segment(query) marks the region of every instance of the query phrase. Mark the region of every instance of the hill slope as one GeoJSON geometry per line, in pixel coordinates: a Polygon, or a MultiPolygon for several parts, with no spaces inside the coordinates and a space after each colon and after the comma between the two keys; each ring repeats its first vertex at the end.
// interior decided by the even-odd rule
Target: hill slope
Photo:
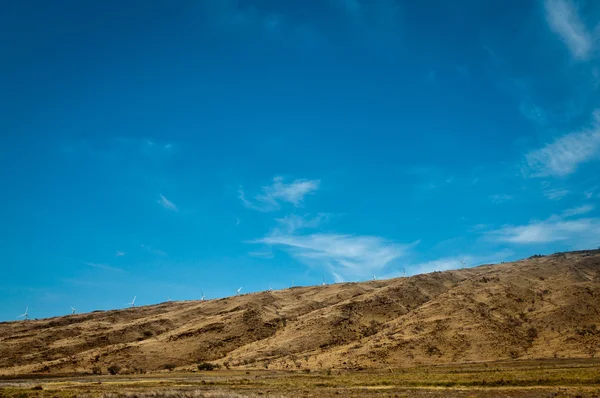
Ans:
{"type": "Polygon", "coordinates": [[[167,363],[192,369],[196,363],[208,361],[232,367],[240,366],[276,369],[377,368],[521,358],[588,357],[595,356],[600,337],[600,250],[556,254],[514,262],[379,281],[293,288],[280,291],[256,293],[216,300],[177,302],[119,310],[82,314],[32,321],[0,323],[0,374],[9,375],[36,373],[88,373],[95,367],[105,372],[108,365],[117,364],[129,372],[162,370],[167,363]]]}

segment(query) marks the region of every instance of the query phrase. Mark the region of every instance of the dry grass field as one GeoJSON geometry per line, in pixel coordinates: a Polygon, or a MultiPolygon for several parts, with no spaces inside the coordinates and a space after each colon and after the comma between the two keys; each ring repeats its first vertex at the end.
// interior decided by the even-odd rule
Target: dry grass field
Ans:
{"type": "Polygon", "coordinates": [[[376,281],[293,288],[278,291],[254,293],[215,300],[178,302],[36,320],[0,323],[0,374],[3,396],[43,396],[123,394],[191,394],[197,396],[232,391],[243,396],[371,396],[596,396],[600,378],[597,356],[600,339],[600,250],[541,255],[515,262],[376,281]]]}
{"type": "Polygon", "coordinates": [[[139,375],[48,377],[36,377],[0,380],[0,397],[191,397],[295,397],[507,397],[600,397],[600,360],[559,360],[517,361],[474,364],[436,366],[409,368],[396,370],[362,371],[295,372],[258,370],[224,370],[191,373],[175,372],[139,375]]]}

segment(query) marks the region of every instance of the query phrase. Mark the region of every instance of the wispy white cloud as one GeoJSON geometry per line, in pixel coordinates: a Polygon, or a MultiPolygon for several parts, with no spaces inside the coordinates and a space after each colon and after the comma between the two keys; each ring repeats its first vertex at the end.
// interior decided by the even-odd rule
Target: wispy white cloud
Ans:
{"type": "Polygon", "coordinates": [[[411,264],[410,263],[404,264],[403,269],[397,269],[390,273],[382,275],[380,277],[386,279],[403,276],[405,271],[407,276],[433,272],[438,271],[440,272],[449,270],[474,267],[480,265],[498,263],[507,259],[514,255],[513,251],[509,249],[505,249],[485,255],[478,255],[466,254],[458,256],[452,256],[444,257],[429,261],[411,264]]]}
{"type": "Polygon", "coordinates": [[[104,270],[108,271],[123,272],[123,270],[119,268],[110,266],[106,264],[89,262],[83,262],[83,264],[87,266],[104,270]]]}
{"type": "Polygon", "coordinates": [[[265,200],[278,199],[297,205],[303,200],[305,196],[317,190],[320,184],[320,180],[310,180],[302,179],[296,180],[289,184],[285,184],[282,177],[275,177],[273,185],[264,189],[264,196],[265,200]]]}
{"type": "Polygon", "coordinates": [[[274,253],[270,250],[268,250],[263,251],[256,251],[250,252],[247,254],[253,257],[265,259],[271,259],[274,257],[274,253]]]}
{"type": "Polygon", "coordinates": [[[527,153],[525,157],[525,163],[522,169],[523,174],[528,177],[566,176],[574,172],[580,164],[590,161],[595,158],[600,150],[600,110],[594,113],[594,122],[592,128],[582,131],[568,134],[547,145],[542,148],[527,153]]]}
{"type": "Polygon", "coordinates": [[[584,218],[572,220],[564,220],[559,217],[552,217],[544,221],[534,221],[526,225],[506,226],[499,229],[487,232],[488,238],[496,241],[520,244],[538,244],[562,241],[571,242],[588,242],[592,238],[596,238],[600,233],[600,219],[594,218],[584,218]]]}
{"type": "Polygon", "coordinates": [[[247,208],[265,212],[279,210],[281,202],[285,202],[290,203],[295,206],[299,206],[307,195],[314,193],[320,187],[320,180],[297,179],[289,183],[285,183],[283,177],[277,177],[273,178],[273,184],[262,187],[261,193],[255,196],[253,201],[247,199],[244,191],[241,187],[238,191],[238,197],[247,208]]]}
{"type": "Polygon", "coordinates": [[[117,257],[125,256],[126,253],[122,251],[117,251],[115,255],[117,257]]]}
{"type": "Polygon", "coordinates": [[[571,217],[573,216],[585,214],[590,212],[596,208],[592,205],[583,205],[578,207],[567,209],[562,212],[562,216],[565,217],[571,217]]]}
{"type": "Polygon", "coordinates": [[[177,206],[172,202],[165,197],[161,193],[160,198],[157,202],[158,203],[163,207],[166,209],[171,210],[176,212],[179,210],[177,206]]]}
{"type": "Polygon", "coordinates": [[[485,224],[481,223],[473,226],[469,229],[469,232],[475,232],[485,230],[490,228],[490,226],[489,224],[485,224]]]}
{"type": "Polygon", "coordinates": [[[405,255],[417,242],[407,245],[395,243],[376,236],[362,236],[319,233],[301,236],[284,234],[272,234],[255,242],[284,247],[292,256],[309,265],[324,267],[339,278],[366,278],[383,269],[392,261],[405,255]]]}
{"type": "Polygon", "coordinates": [[[509,201],[513,199],[513,196],[505,194],[497,194],[493,195],[490,195],[490,197],[493,203],[498,204],[500,204],[509,201]]]}
{"type": "Polygon", "coordinates": [[[427,262],[410,265],[409,268],[411,274],[416,274],[427,273],[437,271],[444,271],[469,267],[472,267],[485,264],[497,263],[506,259],[514,254],[511,250],[504,250],[486,255],[475,255],[465,254],[464,256],[452,257],[446,257],[427,262]]]}
{"type": "Polygon", "coordinates": [[[304,216],[293,214],[286,215],[285,217],[276,219],[277,223],[279,224],[279,228],[277,230],[283,233],[291,234],[297,231],[304,229],[311,228],[315,228],[319,227],[322,223],[327,221],[330,215],[326,213],[320,213],[313,217],[308,215],[304,216]]]}
{"type": "Polygon", "coordinates": [[[588,59],[593,49],[593,40],[581,18],[574,2],[569,0],[545,0],[545,6],[546,16],[549,26],[561,39],[566,45],[574,58],[581,60],[588,59]]]}
{"type": "Polygon", "coordinates": [[[143,244],[142,245],[141,243],[140,248],[152,254],[160,256],[167,256],[167,253],[161,250],[156,249],[150,246],[143,244]]]}
{"type": "Polygon", "coordinates": [[[567,189],[561,188],[555,188],[553,189],[548,189],[543,191],[544,196],[551,200],[559,200],[563,198],[569,194],[571,192],[567,189]]]}

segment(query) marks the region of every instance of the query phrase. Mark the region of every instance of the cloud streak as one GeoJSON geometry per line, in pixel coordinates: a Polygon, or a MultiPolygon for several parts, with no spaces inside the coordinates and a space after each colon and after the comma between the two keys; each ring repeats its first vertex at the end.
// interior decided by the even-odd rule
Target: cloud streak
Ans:
{"type": "Polygon", "coordinates": [[[563,177],[572,174],[580,164],[590,161],[595,158],[600,150],[600,111],[594,111],[594,122],[592,127],[583,131],[568,134],[541,148],[527,153],[525,157],[525,164],[522,168],[523,174],[528,177],[563,177]]]}
{"type": "Polygon", "coordinates": [[[289,183],[285,183],[283,177],[273,177],[273,184],[262,187],[261,193],[257,195],[251,200],[247,199],[244,191],[241,187],[238,191],[238,197],[247,208],[259,211],[266,212],[279,210],[282,202],[289,203],[297,207],[301,205],[306,196],[317,191],[320,185],[320,180],[297,179],[289,183]]]}
{"type": "Polygon", "coordinates": [[[491,195],[490,197],[493,203],[497,204],[501,204],[502,203],[507,202],[513,199],[513,196],[505,194],[494,194],[496,195],[491,195]]]}
{"type": "Polygon", "coordinates": [[[274,253],[273,252],[269,250],[270,251],[257,251],[249,252],[248,255],[252,257],[260,258],[265,259],[271,259],[274,257],[274,253]]]}
{"type": "Polygon", "coordinates": [[[411,274],[417,274],[428,273],[436,271],[444,271],[463,268],[472,267],[484,264],[497,263],[504,260],[513,255],[513,252],[509,250],[503,250],[486,256],[474,255],[466,255],[458,257],[447,257],[441,258],[431,261],[416,264],[408,266],[411,274]]]}
{"type": "Polygon", "coordinates": [[[584,205],[577,207],[568,209],[563,211],[562,214],[563,217],[571,217],[573,216],[585,214],[590,212],[596,208],[592,205],[584,205]]]}
{"type": "Polygon", "coordinates": [[[329,219],[330,215],[326,213],[318,213],[315,217],[305,216],[301,216],[294,214],[286,215],[285,217],[276,219],[279,226],[278,230],[284,233],[291,234],[296,231],[309,228],[316,228],[329,219]]]}
{"type": "Polygon", "coordinates": [[[123,272],[123,270],[119,268],[113,267],[106,264],[89,262],[83,262],[84,265],[95,268],[101,269],[106,271],[123,272]]]}
{"type": "Polygon", "coordinates": [[[561,188],[557,188],[553,189],[548,189],[544,191],[543,192],[544,196],[551,200],[559,200],[563,198],[569,194],[571,192],[567,189],[561,188]]]}
{"type": "Polygon", "coordinates": [[[584,60],[588,59],[592,51],[593,40],[585,25],[580,17],[577,9],[573,2],[568,0],[545,0],[545,6],[546,16],[548,24],[552,31],[557,34],[566,45],[574,58],[580,60],[584,60]]]}
{"type": "Polygon", "coordinates": [[[589,242],[600,234],[600,219],[594,218],[584,218],[572,220],[564,220],[559,217],[553,217],[544,221],[534,221],[528,224],[513,226],[507,226],[486,233],[487,237],[495,241],[524,245],[549,243],[562,241],[580,244],[583,242],[589,242]]]}
{"type": "Polygon", "coordinates": [[[395,243],[376,236],[358,236],[352,235],[319,233],[301,236],[275,233],[254,242],[282,247],[298,260],[308,265],[325,267],[339,280],[347,277],[352,278],[365,278],[382,270],[394,260],[405,255],[417,242],[407,245],[395,243]]]}
{"type": "Polygon", "coordinates": [[[156,249],[144,244],[142,244],[141,243],[140,248],[152,254],[160,256],[167,256],[167,253],[161,250],[156,249]]]}
{"type": "Polygon", "coordinates": [[[157,202],[158,203],[164,208],[173,211],[178,212],[179,210],[177,206],[172,202],[166,198],[166,197],[161,194],[160,195],[159,194],[160,198],[157,202]]]}

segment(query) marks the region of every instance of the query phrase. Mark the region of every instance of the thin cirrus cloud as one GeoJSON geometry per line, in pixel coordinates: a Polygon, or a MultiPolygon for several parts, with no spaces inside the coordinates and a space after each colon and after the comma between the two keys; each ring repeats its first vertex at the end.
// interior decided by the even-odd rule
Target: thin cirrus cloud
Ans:
{"type": "Polygon", "coordinates": [[[172,202],[166,198],[166,197],[161,194],[158,196],[160,196],[159,200],[156,202],[158,203],[164,208],[169,210],[177,212],[179,210],[177,206],[172,202]]]}
{"type": "Polygon", "coordinates": [[[584,218],[565,220],[561,217],[553,216],[546,220],[542,221],[534,221],[524,225],[511,226],[507,226],[486,233],[487,237],[495,241],[524,245],[549,243],[562,241],[571,244],[573,248],[577,248],[589,246],[600,233],[600,219],[594,218],[584,218]]]}
{"type": "Polygon", "coordinates": [[[365,236],[319,233],[301,236],[275,233],[254,242],[282,247],[298,260],[310,266],[320,266],[329,270],[338,282],[348,278],[365,278],[382,270],[393,261],[405,255],[417,242],[406,245],[395,243],[376,236],[365,236]]]}
{"type": "Polygon", "coordinates": [[[543,192],[544,196],[551,200],[559,200],[563,198],[569,194],[571,192],[567,189],[561,188],[557,188],[553,189],[548,189],[544,191],[543,192]]]}
{"type": "Polygon", "coordinates": [[[83,262],[84,265],[94,268],[102,269],[103,270],[108,271],[123,272],[123,270],[119,268],[113,267],[106,264],[89,262],[83,262]]]}
{"type": "Polygon", "coordinates": [[[167,253],[163,251],[141,243],[140,248],[152,254],[160,256],[167,256],[167,253]]]}
{"type": "Polygon", "coordinates": [[[299,206],[307,195],[311,194],[318,190],[320,184],[320,180],[297,179],[289,183],[285,183],[283,177],[275,177],[272,184],[267,186],[262,187],[261,193],[256,195],[252,200],[247,199],[244,191],[241,187],[238,191],[238,197],[247,208],[263,212],[275,211],[280,209],[282,202],[290,203],[295,206],[299,206]]]}
{"type": "Polygon", "coordinates": [[[248,255],[251,255],[249,256],[254,257],[264,259],[271,259],[274,257],[274,253],[270,250],[267,250],[263,251],[257,251],[249,252],[248,255]]]}
{"type": "Polygon", "coordinates": [[[585,214],[590,212],[594,210],[595,207],[592,205],[583,205],[578,207],[567,209],[565,210],[561,213],[563,217],[571,217],[573,216],[585,214]]]}
{"type": "Polygon", "coordinates": [[[493,203],[497,204],[501,204],[502,203],[507,202],[513,199],[513,196],[505,194],[494,194],[496,195],[491,195],[490,197],[493,203]]]}
{"type": "Polygon", "coordinates": [[[594,111],[594,122],[591,128],[578,132],[567,134],[541,148],[527,153],[525,157],[525,163],[522,167],[522,173],[527,177],[563,177],[572,174],[580,164],[593,160],[597,155],[600,150],[600,111],[594,111]]]}
{"type": "MultiPolygon", "coordinates": [[[[477,266],[484,264],[490,264],[499,262],[505,260],[514,254],[511,250],[505,249],[489,255],[482,256],[480,255],[471,255],[467,254],[462,256],[450,257],[445,257],[430,261],[407,266],[409,273],[413,275],[433,272],[438,271],[444,271],[477,266]]],[[[396,273],[391,277],[400,276],[400,274],[396,273]]]]}
{"type": "Polygon", "coordinates": [[[574,2],[567,0],[545,0],[545,11],[548,24],[552,31],[557,34],[566,45],[574,58],[580,60],[585,60],[589,58],[593,48],[593,39],[587,28],[581,18],[574,2]]]}
{"type": "Polygon", "coordinates": [[[316,228],[329,219],[330,215],[327,213],[320,213],[313,217],[309,216],[302,216],[294,214],[289,214],[282,218],[279,218],[275,220],[278,224],[278,230],[284,232],[290,234],[296,231],[309,228],[316,228]]]}
{"type": "Polygon", "coordinates": [[[126,253],[122,251],[117,251],[115,255],[116,257],[120,257],[125,256],[126,253]]]}

